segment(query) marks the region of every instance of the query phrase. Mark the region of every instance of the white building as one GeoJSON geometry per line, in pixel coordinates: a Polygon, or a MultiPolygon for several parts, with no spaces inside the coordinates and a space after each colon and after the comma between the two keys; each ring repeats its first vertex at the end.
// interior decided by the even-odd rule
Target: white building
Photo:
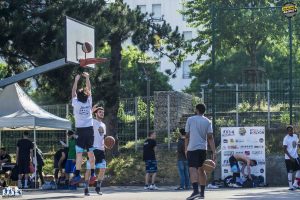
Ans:
{"type": "MultiPolygon", "coordinates": [[[[159,18],[163,17],[172,27],[174,30],[177,25],[180,31],[179,32],[183,33],[186,39],[190,39],[196,36],[196,29],[189,26],[185,20],[185,18],[179,11],[184,9],[182,2],[185,0],[124,0],[125,4],[126,3],[133,9],[140,6],[141,11],[145,13],[145,12],[154,14],[153,18],[159,18]]],[[[184,89],[190,85],[192,78],[190,75],[190,70],[189,65],[195,61],[196,56],[188,56],[183,62],[181,68],[177,70],[176,74],[176,78],[171,78],[170,83],[175,91],[180,91],[184,89]]],[[[168,61],[168,58],[165,57],[160,60],[160,71],[164,73],[168,69],[174,70],[175,68],[174,64],[168,61]]],[[[202,59],[205,60],[205,58],[202,59]]]]}

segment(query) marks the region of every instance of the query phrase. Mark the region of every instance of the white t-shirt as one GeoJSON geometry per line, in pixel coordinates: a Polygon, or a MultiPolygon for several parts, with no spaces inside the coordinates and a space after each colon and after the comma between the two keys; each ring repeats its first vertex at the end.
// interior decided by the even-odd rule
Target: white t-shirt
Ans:
{"type": "MultiPolygon", "coordinates": [[[[298,152],[297,154],[298,146],[299,139],[297,135],[298,134],[293,134],[293,136],[287,135],[285,136],[283,141],[283,145],[287,146],[287,150],[292,157],[294,158],[298,158],[298,152]]],[[[286,153],[285,155],[285,159],[290,159],[286,153]]]]}
{"type": "Polygon", "coordinates": [[[92,110],[92,98],[93,97],[89,96],[86,103],[81,103],[83,102],[78,101],[77,97],[72,98],[73,114],[74,114],[75,122],[75,126],[76,128],[89,127],[93,126],[92,110]]]}
{"type": "Polygon", "coordinates": [[[94,142],[93,147],[95,147],[96,149],[103,150],[103,152],[105,148],[104,143],[104,137],[106,134],[106,125],[102,122],[95,119],[93,119],[94,138],[94,142]]]}

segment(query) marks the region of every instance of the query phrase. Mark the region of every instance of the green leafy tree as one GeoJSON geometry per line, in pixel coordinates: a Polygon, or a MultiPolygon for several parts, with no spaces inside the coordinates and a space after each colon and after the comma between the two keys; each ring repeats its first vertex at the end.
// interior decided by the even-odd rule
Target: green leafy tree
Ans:
{"type": "Polygon", "coordinates": [[[0,63],[0,79],[4,78],[4,76],[5,78],[8,73],[7,65],[3,63],[0,63]]]}
{"type": "MultiPolygon", "coordinates": [[[[110,62],[105,64],[94,72],[93,87],[93,98],[98,99],[104,99],[106,108],[107,129],[109,134],[117,137],[117,115],[121,90],[122,43],[132,36],[135,44],[144,44],[138,46],[144,51],[152,47],[155,43],[152,36],[158,34],[161,38],[165,39],[165,47],[159,49],[160,55],[164,54],[169,56],[178,67],[180,62],[175,59],[182,59],[181,55],[174,47],[178,47],[176,38],[179,38],[178,31],[174,31],[165,23],[161,26],[149,21],[147,15],[140,12],[140,10],[130,9],[128,5],[121,0],[117,0],[113,3],[107,4],[104,0],[92,1],[79,0],[61,1],[57,0],[49,1],[38,0],[36,1],[5,1],[0,3],[0,25],[5,29],[1,29],[0,42],[0,56],[4,58],[8,65],[15,68],[9,69],[9,76],[14,73],[19,73],[31,67],[35,67],[55,60],[64,57],[64,50],[63,46],[64,36],[64,14],[90,24],[94,26],[97,34],[96,41],[96,49],[102,48],[106,41],[111,50],[108,56],[110,62]],[[141,41],[141,37],[148,38],[147,40],[150,44],[141,41]]],[[[70,98],[70,93],[74,75],[79,72],[75,66],[69,66],[40,75],[36,79],[38,88],[35,96],[46,103],[60,103],[67,102],[70,98]],[[49,98],[40,98],[44,96],[49,98]]]]}
{"type": "Polygon", "coordinates": [[[195,63],[192,72],[198,79],[193,81],[191,88],[199,87],[199,83],[206,82],[214,76],[216,81],[220,83],[233,82],[242,82],[242,76],[244,68],[249,68],[256,69],[260,67],[267,71],[266,76],[268,78],[279,76],[278,74],[286,71],[282,68],[279,72],[274,70],[281,62],[285,54],[281,54],[278,59],[278,52],[274,51],[275,47],[272,48],[273,45],[280,46],[280,53],[285,52],[288,47],[286,43],[288,40],[287,21],[279,8],[269,9],[235,9],[237,8],[266,7],[274,5],[279,6],[283,4],[280,0],[276,2],[267,0],[261,1],[256,0],[252,1],[224,1],[216,0],[212,1],[202,0],[197,0],[193,1],[187,1],[185,4],[186,9],[182,12],[187,18],[188,22],[194,27],[198,28],[198,35],[191,41],[187,49],[190,52],[197,54],[198,59],[210,52],[212,41],[212,6],[220,9],[215,9],[215,25],[216,41],[215,39],[217,60],[216,65],[217,73],[211,68],[211,59],[202,65],[195,63]],[[221,8],[230,8],[228,10],[221,8]]]}

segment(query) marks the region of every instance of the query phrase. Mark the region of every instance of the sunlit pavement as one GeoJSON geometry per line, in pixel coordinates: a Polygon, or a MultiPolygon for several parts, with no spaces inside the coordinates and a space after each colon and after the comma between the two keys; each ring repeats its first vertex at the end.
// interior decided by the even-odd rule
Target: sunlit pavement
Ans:
{"type": "MultiPolygon", "coordinates": [[[[121,200],[184,200],[190,195],[192,191],[174,191],[175,187],[160,187],[159,190],[153,191],[145,190],[141,187],[131,186],[127,187],[121,186],[123,187],[104,187],[102,197],[94,192],[94,188],[90,188],[91,194],[90,196],[83,196],[83,189],[79,189],[75,191],[62,190],[44,191],[41,190],[37,191],[23,191],[23,196],[20,198],[13,198],[16,199],[38,199],[42,200],[51,199],[83,199],[81,198],[90,199],[121,200]]],[[[208,189],[205,195],[205,199],[209,199],[213,200],[220,199],[241,199],[245,200],[246,199],[250,200],[259,199],[268,200],[283,199],[287,200],[291,199],[300,199],[300,190],[292,191],[288,191],[288,187],[268,187],[264,188],[238,189],[208,189]]]]}

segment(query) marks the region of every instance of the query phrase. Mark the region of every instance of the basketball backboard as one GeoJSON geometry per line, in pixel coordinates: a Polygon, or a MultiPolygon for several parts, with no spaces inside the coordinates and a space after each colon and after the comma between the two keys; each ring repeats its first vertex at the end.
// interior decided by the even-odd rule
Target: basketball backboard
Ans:
{"type": "MultiPolygon", "coordinates": [[[[95,58],[95,32],[94,27],[87,24],[66,16],[65,29],[66,32],[65,37],[66,35],[65,44],[65,48],[66,62],[69,63],[79,64],[79,59],[94,58],[95,58]],[[86,42],[92,44],[93,48],[91,52],[85,54],[82,50],[82,45],[86,42]]],[[[94,68],[96,64],[89,64],[88,67],[94,68]]]]}

